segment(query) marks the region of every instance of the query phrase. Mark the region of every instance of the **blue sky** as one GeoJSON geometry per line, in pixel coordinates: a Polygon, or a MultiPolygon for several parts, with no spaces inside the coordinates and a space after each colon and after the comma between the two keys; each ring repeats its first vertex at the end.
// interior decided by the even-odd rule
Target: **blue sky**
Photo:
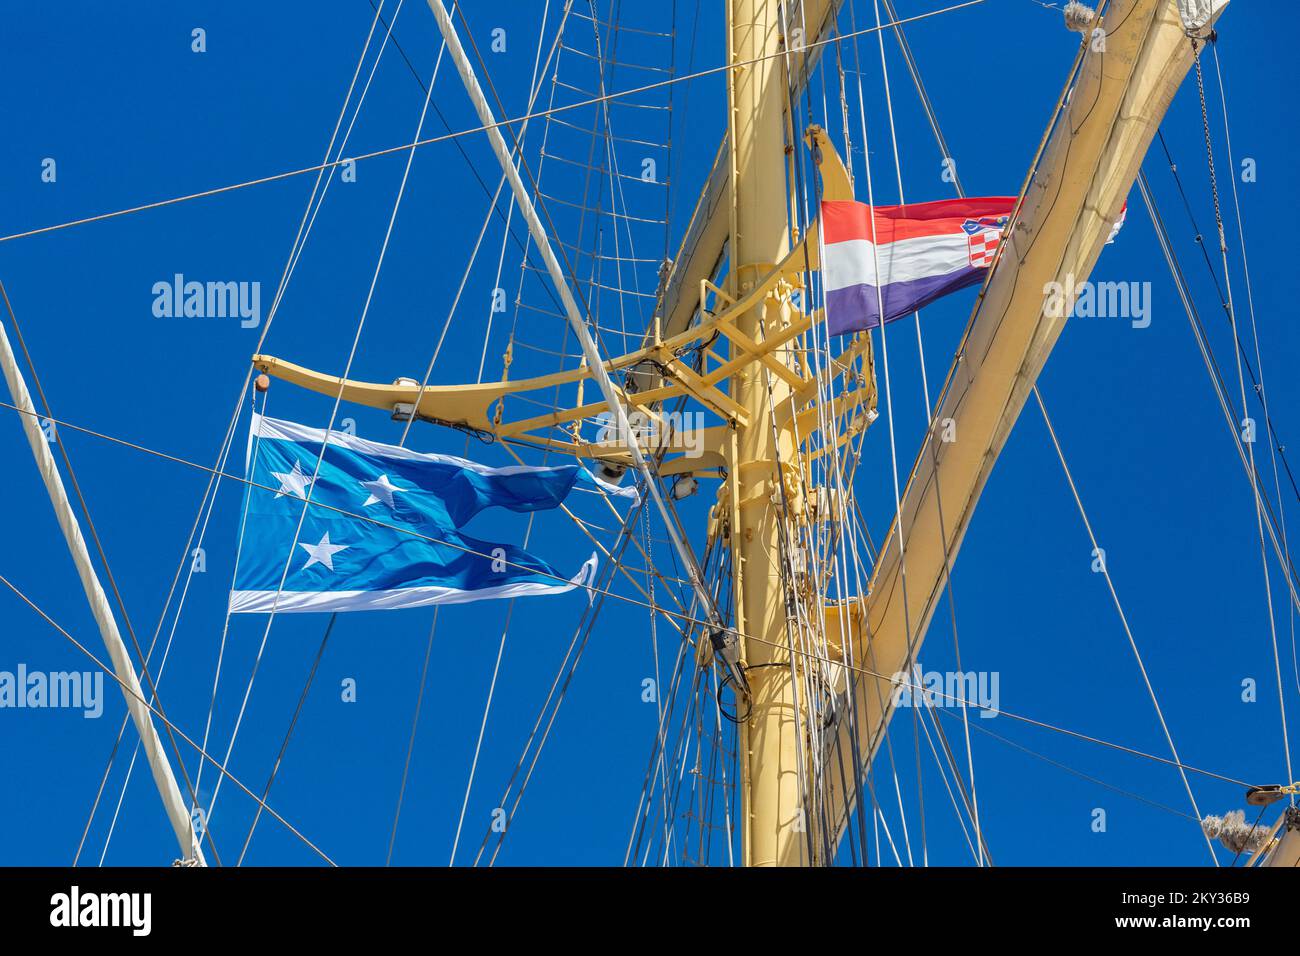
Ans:
{"type": "MultiPolygon", "coordinates": [[[[1040,380],[1043,392],[1184,762],[1257,783],[1284,782],[1278,705],[1253,503],[1149,221],[1135,191],[1121,238],[1105,250],[1093,278],[1151,283],[1151,327],[1106,318],[1070,321],[1040,380]],[[1258,702],[1240,700],[1246,678],[1258,682],[1258,702]]],[[[9,10],[0,40],[4,235],[318,164],[374,13],[365,0],[331,6],[228,3],[31,6],[9,10]],[[206,30],[206,52],[191,51],[193,29],[206,30]],[[44,159],[56,160],[57,181],[42,182],[44,159]]],[[[302,176],[0,244],[2,277],[57,418],[191,461],[212,464],[259,333],[229,319],[155,318],[152,285],[172,278],[260,282],[266,312],[314,179],[302,176]]],[[[999,673],[1003,709],[1162,756],[1166,745],[1042,422],[1031,405],[1015,429],[984,493],[953,575],[964,666],[999,673]]],[[[340,864],[384,862],[433,611],[340,617],[268,801],[340,864]],[[346,679],[356,680],[357,701],[341,700],[346,679]]],[[[621,864],[656,723],[640,684],[655,668],[648,620],[634,605],[613,601],[602,612],[498,860],[510,864],[621,864]]],[[[1057,13],[1029,0],[996,0],[909,27],[907,32],[969,194],[1017,191],[1076,48],[1057,13]]],[[[418,150],[351,375],[371,382],[423,375],[488,206],[498,170],[481,134],[462,136],[418,150]]],[[[1192,820],[1090,782],[976,731],[973,750],[986,839],[998,864],[1205,864],[1208,854],[1192,820]],[[1092,831],[1094,809],[1107,810],[1107,832],[1092,831]]],[[[1257,181],[1238,184],[1272,415],[1284,443],[1295,435],[1297,386],[1286,370],[1300,343],[1291,319],[1286,211],[1295,208],[1294,129],[1277,112],[1285,40],[1263,9],[1239,3],[1224,16],[1220,43],[1235,158],[1257,161],[1257,181]]],[[[443,609],[439,618],[394,863],[447,863],[507,608],[501,603],[443,609]]],[[[105,713],[0,710],[0,864],[71,863],[124,709],[109,683],[105,713]]],[[[343,369],[406,161],[400,153],[359,163],[356,182],[332,185],[273,326],[265,350],[331,374],[343,369]]],[[[207,480],[199,471],[65,428],[62,433],[138,635],[152,636],[207,480]]],[[[476,851],[586,603],[572,594],[516,605],[457,861],[476,851]]],[[[0,410],[0,496],[6,503],[0,571],[95,653],[103,651],[13,411],[0,410]]],[[[161,689],[168,717],[196,737],[207,716],[235,540],[239,488],[222,484],[206,541],[207,571],[194,576],[161,689]]],[[[283,615],[275,619],[230,770],[261,791],[320,643],[325,618],[283,615]]],[[[717,74],[674,86],[667,204],[673,248],[724,129],[724,90],[717,74]]],[[[981,723],[1022,746],[1182,814],[1191,810],[1173,769],[1000,717],[981,723]]],[[[524,113],[543,4],[467,4],[466,17],[509,114],[524,113]],[[505,52],[489,52],[494,28],[506,30],[505,52]]],[[[386,50],[351,137],[352,155],[410,141],[424,96],[407,63],[386,50]]],[[[475,380],[503,235],[492,222],[432,378],[443,384],[475,380]]],[[[1157,146],[1145,165],[1221,364],[1236,387],[1230,339],[1180,198],[1157,146]]],[[[908,200],[952,195],[904,65],[886,44],[908,200]]],[[[722,22],[711,4],[676,0],[677,43],[631,38],[619,57],[693,72],[722,64],[722,22]]],[[[0,669],[84,670],[82,655],[13,595],[0,593],[0,669]]],[[[137,766],[105,858],[109,864],[167,864],[176,848],[146,774],[137,766]]],[[[1163,127],[1201,230],[1213,223],[1195,82],[1188,79],[1163,127]]],[[[889,330],[900,462],[910,467],[924,416],[915,334],[902,323],[889,330]]],[[[214,749],[225,749],[265,623],[261,617],[233,621],[213,723],[214,749]]],[[[856,491],[877,539],[893,508],[884,414],[868,435],[856,491]]],[[[895,201],[876,39],[859,39],[878,197],[895,201]]],[[[941,382],[974,298],[969,289],[923,313],[928,379],[941,382]]],[[[971,861],[928,756],[922,780],[930,862],[971,861]]],[[[425,4],[407,0],[394,36],[426,82],[437,54],[436,27],[425,4]]],[[[539,515],[531,545],[558,566],[575,568],[592,550],[561,514],[539,515]]],[[[211,827],[226,862],[238,856],[254,804],[225,785],[211,827]]],[[[309,865],[320,860],[273,820],[261,820],[247,862],[309,865]]],[[[1241,316],[1245,301],[1213,62],[1206,77],[1241,316]]],[[[921,857],[911,720],[893,734],[913,849],[921,857]]],[[[269,413],[319,426],[329,420],[330,400],[275,384],[269,413]]],[[[83,863],[98,861],[129,757],[129,733],[91,830],[83,863]]],[[[433,97],[453,131],[478,125],[447,63],[433,97]]],[[[1202,813],[1242,808],[1241,788],[1192,775],[1202,813]]],[[[937,614],[921,657],[926,670],[953,667],[947,608],[937,614]]],[[[1300,711],[1291,663],[1291,616],[1275,601],[1287,706],[1300,711]]],[[[560,343],[562,320],[523,310],[517,329],[531,343],[560,343]]],[[[374,409],[349,409],[360,434],[395,442],[402,428],[374,409]]],[[[465,454],[465,437],[427,425],[412,434],[415,448],[465,454]]],[[[712,482],[682,510],[699,546],[712,482]]],[[[669,5],[625,11],[626,22],[666,28],[669,5]]],[[[485,377],[500,377],[505,335],[489,330],[485,377]]],[[[511,376],[553,369],[555,360],[518,351],[511,376]]],[[[621,126],[662,144],[662,113],[621,126]]],[[[523,523],[496,518],[476,530],[522,541],[523,523]]],[[[502,282],[513,300],[520,251],[507,243],[502,282]]],[[[511,463],[502,449],[472,444],[470,454],[490,464],[511,463]]],[[[676,647],[659,627],[660,667],[669,667],[676,647]]],[[[647,82],[624,70],[609,80],[612,91],[647,82]]],[[[940,5],[898,0],[903,17],[940,5]]],[[[526,141],[530,163],[538,162],[540,125],[526,141]]],[[[874,21],[870,3],[858,0],[858,26],[874,21]]],[[[432,115],[425,136],[446,132],[432,115]]]]}

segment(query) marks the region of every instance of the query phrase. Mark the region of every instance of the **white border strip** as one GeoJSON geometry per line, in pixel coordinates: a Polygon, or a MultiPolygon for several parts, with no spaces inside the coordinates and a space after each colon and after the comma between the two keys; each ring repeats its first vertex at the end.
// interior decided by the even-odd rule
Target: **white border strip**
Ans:
{"type": "Polygon", "coordinates": [[[825,244],[823,258],[824,284],[827,292],[860,284],[884,285],[947,275],[970,266],[967,234],[946,234],[909,238],[873,246],[869,239],[850,239],[825,244]],[[884,276],[883,281],[878,281],[877,265],[884,276]]]}
{"type": "Polygon", "coordinates": [[[461,604],[484,600],[535,596],[564,593],[579,587],[586,588],[594,581],[598,562],[594,552],[568,584],[545,584],[538,582],[523,582],[475,590],[467,590],[438,586],[425,586],[377,591],[231,591],[230,613],[263,613],[334,612],[401,609],[443,604],[461,604]]]}
{"type": "MultiPolygon", "coordinates": [[[[567,467],[578,467],[580,479],[590,481],[598,488],[611,495],[640,500],[635,487],[622,487],[609,483],[581,464],[574,466],[537,466],[515,465],[494,468],[467,459],[433,453],[420,453],[407,448],[370,441],[351,434],[334,430],[329,432],[328,444],[373,457],[449,465],[466,469],[487,476],[504,476],[552,471],[567,467]]],[[[250,422],[250,450],[254,436],[260,440],[280,440],[304,443],[325,443],[326,430],[288,421],[270,418],[254,412],[250,422]]]]}

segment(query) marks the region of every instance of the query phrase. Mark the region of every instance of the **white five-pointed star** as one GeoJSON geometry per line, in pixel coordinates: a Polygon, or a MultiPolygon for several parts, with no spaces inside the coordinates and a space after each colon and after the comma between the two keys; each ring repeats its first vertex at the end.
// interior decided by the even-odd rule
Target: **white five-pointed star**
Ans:
{"type": "Polygon", "coordinates": [[[386,474],[382,474],[374,481],[364,481],[359,483],[370,494],[363,503],[363,508],[382,501],[390,510],[395,507],[394,494],[399,492],[403,493],[409,490],[394,485],[386,474]]]}
{"type": "Polygon", "coordinates": [[[293,467],[289,473],[278,473],[272,472],[273,477],[279,480],[280,486],[275,498],[287,495],[304,498],[307,487],[314,481],[313,477],[304,473],[299,462],[295,460],[293,467]]]}
{"type": "Polygon", "coordinates": [[[333,556],[337,553],[348,548],[350,546],[331,544],[328,532],[325,532],[319,543],[314,545],[301,542],[298,546],[306,550],[310,557],[304,566],[303,571],[317,563],[323,564],[328,570],[333,571],[333,556]]]}

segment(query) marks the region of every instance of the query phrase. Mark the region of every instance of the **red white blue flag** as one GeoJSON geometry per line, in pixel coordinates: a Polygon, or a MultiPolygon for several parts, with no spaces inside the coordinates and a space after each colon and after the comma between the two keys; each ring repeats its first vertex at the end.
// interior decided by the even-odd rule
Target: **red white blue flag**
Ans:
{"type": "Polygon", "coordinates": [[[880,324],[882,311],[885,323],[897,319],[955,290],[981,281],[996,255],[997,248],[1016,201],[1015,197],[976,197],[897,206],[876,206],[873,225],[872,206],[854,201],[827,201],[822,203],[823,263],[827,329],[831,335],[871,329],[880,324]]]}

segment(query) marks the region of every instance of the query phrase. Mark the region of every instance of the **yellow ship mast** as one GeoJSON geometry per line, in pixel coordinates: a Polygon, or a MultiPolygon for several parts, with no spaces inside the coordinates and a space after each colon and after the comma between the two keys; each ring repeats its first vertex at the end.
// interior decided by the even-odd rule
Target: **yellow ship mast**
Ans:
{"type": "MultiPolygon", "coordinates": [[[[792,669],[804,663],[790,658],[781,554],[782,501],[795,493],[800,462],[790,429],[773,430],[773,413],[787,404],[791,386],[766,366],[753,362],[731,377],[732,398],[747,412],[748,422],[735,430],[728,462],[729,481],[733,483],[731,534],[736,621],[752,693],[748,718],[740,727],[744,824],[744,862],[755,867],[800,862],[808,815],[799,803],[798,770],[803,743],[792,669]]],[[[733,298],[747,293],[775,264],[783,261],[790,245],[785,150],[787,85],[784,67],[784,30],[779,18],[782,6],[774,0],[730,0],[728,24],[728,87],[732,173],[729,288],[733,298]]],[[[789,297],[775,290],[736,318],[737,330],[758,343],[790,326],[789,297]]]]}

